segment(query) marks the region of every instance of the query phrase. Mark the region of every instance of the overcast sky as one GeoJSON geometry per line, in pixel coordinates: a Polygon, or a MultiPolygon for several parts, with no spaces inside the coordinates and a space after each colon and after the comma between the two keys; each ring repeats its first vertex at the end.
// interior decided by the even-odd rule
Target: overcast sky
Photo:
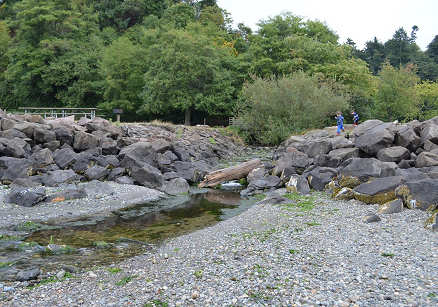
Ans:
{"type": "Polygon", "coordinates": [[[344,43],[350,37],[356,44],[358,49],[363,49],[366,41],[372,40],[375,36],[383,43],[390,39],[398,28],[403,27],[409,36],[413,26],[417,25],[419,29],[416,42],[424,52],[428,45],[438,33],[438,0],[369,0],[361,1],[339,0],[222,0],[217,0],[218,5],[229,12],[235,23],[243,22],[254,31],[258,30],[256,25],[261,19],[265,20],[277,15],[284,11],[289,11],[296,15],[314,20],[323,21],[340,36],[339,43],[344,43]]]}

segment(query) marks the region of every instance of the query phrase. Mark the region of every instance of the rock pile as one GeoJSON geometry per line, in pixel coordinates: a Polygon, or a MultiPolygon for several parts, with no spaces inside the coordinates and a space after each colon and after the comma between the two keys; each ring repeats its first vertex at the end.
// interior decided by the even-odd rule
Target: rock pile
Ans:
{"type": "Polygon", "coordinates": [[[247,195],[253,193],[258,189],[275,188],[286,186],[287,190],[305,194],[311,189],[330,192],[334,199],[350,200],[354,199],[369,204],[380,204],[379,212],[383,214],[400,212],[404,208],[418,209],[433,212],[432,216],[428,222],[428,227],[434,230],[438,229],[437,213],[438,203],[438,116],[425,122],[413,121],[402,125],[373,120],[367,121],[355,128],[348,138],[337,136],[326,130],[311,132],[303,136],[293,136],[278,147],[274,155],[273,165],[268,165],[265,170],[254,170],[248,177],[249,187],[241,193],[247,195]]]}
{"type": "Polygon", "coordinates": [[[82,118],[76,122],[73,117],[59,119],[45,120],[39,116],[7,114],[0,110],[0,182],[13,188],[6,201],[29,207],[43,201],[54,201],[85,197],[92,194],[110,193],[102,182],[108,180],[123,184],[135,184],[160,190],[169,194],[187,193],[190,183],[199,182],[204,175],[215,169],[219,159],[229,157],[237,153],[241,147],[220,134],[218,130],[193,127],[176,126],[161,124],[132,125],[119,127],[101,118],[88,119],[82,118]],[[46,187],[60,187],[60,191],[55,195],[47,195],[46,187]],[[86,181],[91,183],[80,188],[75,184],[86,181]]]}

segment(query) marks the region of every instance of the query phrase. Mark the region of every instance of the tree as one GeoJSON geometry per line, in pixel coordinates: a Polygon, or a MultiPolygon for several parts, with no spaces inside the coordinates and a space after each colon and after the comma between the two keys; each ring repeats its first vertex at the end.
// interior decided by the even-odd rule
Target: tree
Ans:
{"type": "Polygon", "coordinates": [[[426,55],[432,59],[437,65],[438,63],[438,36],[437,34],[428,46],[427,45],[427,50],[425,51],[426,55]]]}
{"type": "Polygon", "coordinates": [[[420,78],[416,74],[416,67],[411,64],[404,68],[401,66],[398,68],[392,67],[388,61],[384,63],[379,74],[379,80],[378,91],[376,97],[376,102],[375,115],[376,117],[385,121],[392,121],[396,119],[401,121],[414,119],[419,115],[421,108],[421,101],[418,96],[416,89],[417,84],[420,82],[420,78]]]}
{"type": "Polygon", "coordinates": [[[142,101],[140,94],[144,85],[143,76],[147,69],[144,59],[146,56],[146,49],[139,44],[135,44],[125,37],[120,37],[109,46],[104,52],[101,65],[101,70],[102,74],[105,78],[104,102],[98,106],[106,110],[117,109],[123,109],[124,115],[130,118],[135,117],[137,110],[141,107],[142,101]]]}
{"type": "Polygon", "coordinates": [[[333,118],[337,110],[348,109],[348,97],[336,90],[336,84],[305,73],[301,71],[288,76],[278,77],[273,77],[265,79],[256,76],[252,82],[246,82],[242,90],[242,96],[238,103],[237,110],[238,119],[243,129],[247,130],[256,143],[270,146],[279,144],[292,134],[311,129],[324,127],[328,116],[333,118]]]}
{"type": "Polygon", "coordinates": [[[429,81],[424,81],[416,86],[417,93],[422,103],[422,107],[419,119],[421,120],[425,120],[433,117],[438,116],[438,83],[429,81]]]}
{"type": "Polygon", "coordinates": [[[228,59],[234,57],[233,50],[227,45],[217,45],[210,38],[199,33],[195,35],[187,31],[174,29],[160,35],[155,43],[149,49],[145,59],[148,69],[144,78],[145,85],[142,92],[143,104],[140,112],[148,114],[163,114],[175,110],[185,111],[185,124],[190,125],[191,114],[194,109],[206,112],[211,115],[230,115],[233,108],[233,96],[235,92],[231,72],[227,65],[228,59]]]}
{"type": "Polygon", "coordinates": [[[403,28],[399,28],[394,34],[392,39],[388,40],[385,44],[386,59],[388,59],[393,66],[406,65],[411,59],[411,58],[419,48],[415,43],[415,38],[415,34],[419,27],[414,26],[412,34],[414,35],[413,37],[409,37],[406,32],[403,28]]]}
{"type": "Polygon", "coordinates": [[[385,48],[384,44],[379,41],[375,36],[372,41],[368,41],[365,43],[364,56],[363,60],[364,60],[368,63],[370,71],[375,75],[377,75],[385,59],[385,48]]]}
{"type": "Polygon", "coordinates": [[[90,103],[94,103],[85,92],[94,90],[84,84],[80,79],[87,76],[89,82],[94,82],[91,77],[95,78],[97,74],[98,51],[97,40],[93,40],[92,35],[98,32],[96,17],[88,6],[74,4],[74,2],[57,0],[24,0],[15,4],[13,8],[17,11],[16,19],[9,21],[10,28],[14,30],[16,34],[8,51],[9,64],[5,72],[5,77],[1,85],[7,92],[4,96],[4,101],[11,109],[20,106],[63,106],[76,104],[83,105],[90,103]]]}

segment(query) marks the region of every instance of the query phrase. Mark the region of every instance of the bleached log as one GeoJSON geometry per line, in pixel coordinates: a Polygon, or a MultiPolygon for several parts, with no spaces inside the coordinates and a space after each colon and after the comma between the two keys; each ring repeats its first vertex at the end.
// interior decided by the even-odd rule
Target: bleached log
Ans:
{"type": "Polygon", "coordinates": [[[219,170],[213,172],[205,175],[204,179],[199,185],[199,187],[213,187],[218,185],[224,182],[232,180],[237,180],[246,177],[251,170],[258,168],[263,167],[263,165],[259,159],[255,159],[250,161],[234,166],[229,167],[219,170]]]}

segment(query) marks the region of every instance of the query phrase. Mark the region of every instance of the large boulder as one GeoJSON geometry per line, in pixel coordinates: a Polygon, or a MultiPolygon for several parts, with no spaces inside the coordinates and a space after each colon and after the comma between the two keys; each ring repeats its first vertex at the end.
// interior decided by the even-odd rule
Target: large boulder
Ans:
{"type": "Polygon", "coordinates": [[[52,151],[46,148],[44,149],[36,150],[32,155],[32,157],[36,160],[35,165],[39,168],[41,168],[51,164],[54,163],[53,154],[52,156],[52,151]]]}
{"type": "Polygon", "coordinates": [[[33,138],[37,143],[42,144],[47,143],[52,141],[56,141],[56,133],[53,131],[46,129],[45,128],[41,126],[36,126],[33,132],[33,138]]]}
{"type": "Polygon", "coordinates": [[[353,158],[344,162],[339,166],[338,170],[339,174],[338,179],[342,187],[356,188],[355,187],[367,181],[372,178],[378,178],[385,177],[394,176],[397,166],[393,163],[383,162],[373,158],[353,158]]]}
{"type": "Polygon", "coordinates": [[[438,206],[438,193],[435,191],[438,191],[438,179],[431,179],[425,180],[412,182],[408,182],[396,189],[396,195],[402,199],[407,207],[411,209],[416,208],[425,211],[431,211],[435,210],[438,206]]]}
{"type": "Polygon", "coordinates": [[[438,154],[435,154],[430,152],[426,152],[424,151],[419,154],[416,160],[415,165],[416,168],[421,168],[425,167],[438,165],[438,154]]]}
{"type": "Polygon", "coordinates": [[[355,198],[368,204],[384,204],[391,201],[396,199],[395,190],[406,182],[402,176],[391,176],[393,177],[379,178],[375,179],[369,182],[364,183],[354,188],[353,191],[355,198]]]}
{"type": "Polygon", "coordinates": [[[263,177],[252,181],[248,186],[249,189],[258,190],[262,190],[274,188],[278,187],[280,183],[280,178],[276,176],[272,176],[263,177]]]}
{"type": "Polygon", "coordinates": [[[75,187],[73,188],[69,187],[69,188],[56,192],[52,194],[48,195],[44,202],[57,202],[67,200],[78,199],[87,197],[87,193],[86,192],[83,188],[79,188],[75,187]]]}
{"type": "Polygon", "coordinates": [[[68,148],[64,148],[59,151],[56,154],[54,158],[54,162],[62,169],[66,169],[70,167],[71,165],[75,163],[78,157],[78,153],[77,155],[72,149],[68,148]]]}
{"type": "Polygon", "coordinates": [[[377,154],[377,159],[384,162],[393,162],[398,163],[402,160],[406,160],[410,159],[410,151],[407,149],[403,147],[399,146],[393,146],[395,147],[385,148],[381,149],[377,154]]]}
{"type": "Polygon", "coordinates": [[[146,163],[152,165],[156,165],[157,154],[150,142],[141,141],[128,146],[121,149],[118,155],[118,160],[122,160],[126,158],[130,158],[138,162],[146,163]]]}
{"type": "Polygon", "coordinates": [[[156,188],[162,186],[163,181],[163,177],[160,171],[156,168],[146,163],[143,167],[139,168],[131,169],[130,172],[131,177],[139,184],[149,188],[156,188]]]}
{"type": "Polygon", "coordinates": [[[107,183],[96,180],[93,180],[93,181],[86,183],[83,187],[88,196],[103,195],[110,195],[114,194],[114,189],[107,183]]]}
{"type": "Polygon", "coordinates": [[[26,207],[31,207],[42,201],[46,196],[46,188],[30,189],[23,189],[19,188],[11,191],[5,198],[5,203],[14,203],[14,204],[26,207]]]}
{"type": "Polygon", "coordinates": [[[396,133],[395,133],[393,124],[384,123],[374,127],[367,131],[365,131],[354,140],[355,146],[364,152],[374,157],[381,149],[390,147],[394,142],[395,137],[396,133]]]}
{"type": "Polygon", "coordinates": [[[59,125],[52,125],[52,130],[55,132],[57,140],[59,141],[61,146],[62,145],[67,144],[71,146],[73,145],[75,132],[73,128],[70,126],[58,124],[59,125]]]}
{"type": "Polygon", "coordinates": [[[394,141],[395,145],[403,147],[407,149],[412,152],[416,151],[421,145],[422,143],[421,138],[417,135],[412,127],[408,125],[399,125],[401,126],[397,126],[395,139],[394,141]]]}
{"type": "Polygon", "coordinates": [[[18,178],[28,178],[35,172],[34,167],[33,160],[29,159],[23,159],[8,157],[0,157],[0,170],[5,170],[0,172],[1,176],[1,180],[3,184],[9,184],[13,181],[18,178]]]}
{"type": "Polygon", "coordinates": [[[332,143],[333,139],[327,138],[319,140],[312,142],[311,142],[309,146],[305,152],[309,158],[314,158],[319,155],[324,154],[326,154],[332,150],[332,143]]]}
{"type": "Polygon", "coordinates": [[[435,144],[438,144],[438,125],[434,123],[429,123],[422,129],[421,134],[421,143],[423,144],[427,141],[429,141],[435,144]]]}
{"type": "Polygon", "coordinates": [[[28,138],[32,138],[35,127],[35,125],[31,123],[27,122],[20,122],[16,124],[15,124],[13,128],[14,129],[19,131],[25,134],[28,138]]]}
{"type": "Polygon", "coordinates": [[[307,178],[308,182],[309,182],[310,188],[320,191],[324,190],[327,184],[331,182],[333,178],[334,178],[338,175],[338,171],[334,168],[326,167],[315,166],[311,166],[301,175],[306,178],[307,178]]]}
{"type": "Polygon", "coordinates": [[[397,169],[395,172],[395,176],[402,176],[405,180],[406,182],[417,181],[423,180],[430,179],[428,175],[425,173],[421,171],[416,168],[410,168],[406,169],[397,169]]]}
{"type": "Polygon", "coordinates": [[[94,180],[98,180],[102,181],[103,180],[107,177],[109,173],[109,169],[106,168],[98,165],[94,165],[85,171],[85,177],[90,181],[94,180]]]}
{"type": "Polygon", "coordinates": [[[309,159],[307,155],[303,153],[291,152],[286,152],[285,154],[276,161],[275,162],[275,166],[272,172],[272,175],[278,176],[282,173],[284,169],[288,167],[292,167],[297,173],[301,173],[306,169],[309,164],[309,159]]]}
{"type": "Polygon", "coordinates": [[[19,138],[13,138],[8,141],[7,145],[7,149],[11,154],[12,157],[19,158],[26,158],[30,156],[31,152],[31,148],[29,144],[24,140],[19,138]]]}
{"type": "Polygon", "coordinates": [[[213,171],[213,168],[204,161],[189,162],[177,161],[174,164],[175,170],[179,175],[181,177],[185,179],[190,183],[194,183],[199,182],[204,178],[204,176],[213,171]]]}
{"type": "Polygon", "coordinates": [[[168,181],[163,181],[163,183],[161,187],[157,188],[159,190],[165,193],[170,195],[174,195],[183,194],[188,192],[190,187],[188,182],[184,178],[178,177],[179,178],[175,178],[168,181]]]}
{"type": "Polygon", "coordinates": [[[386,214],[390,214],[399,213],[403,211],[403,209],[404,205],[402,200],[398,198],[396,199],[391,201],[380,206],[378,210],[379,213],[386,214]]]}
{"type": "Polygon", "coordinates": [[[69,169],[67,170],[57,170],[48,172],[42,175],[42,182],[43,180],[45,186],[54,187],[64,183],[74,183],[79,181],[80,180],[80,176],[76,174],[73,170],[69,169]]]}
{"type": "Polygon", "coordinates": [[[81,131],[77,131],[76,130],[73,144],[73,148],[78,152],[87,150],[93,148],[98,147],[99,145],[99,138],[95,135],[81,131]]]}
{"type": "Polygon", "coordinates": [[[343,162],[351,158],[359,158],[360,154],[360,150],[357,148],[340,148],[342,149],[337,149],[330,151],[329,156],[336,158],[340,158],[342,162],[343,162]]]}
{"type": "Polygon", "coordinates": [[[341,157],[337,157],[332,155],[322,154],[318,155],[314,158],[314,165],[318,166],[335,168],[339,166],[343,161],[341,157]]]}
{"type": "Polygon", "coordinates": [[[349,135],[353,138],[356,138],[377,126],[384,124],[384,122],[379,120],[368,120],[366,121],[355,127],[355,128],[351,134],[349,135]]]}

